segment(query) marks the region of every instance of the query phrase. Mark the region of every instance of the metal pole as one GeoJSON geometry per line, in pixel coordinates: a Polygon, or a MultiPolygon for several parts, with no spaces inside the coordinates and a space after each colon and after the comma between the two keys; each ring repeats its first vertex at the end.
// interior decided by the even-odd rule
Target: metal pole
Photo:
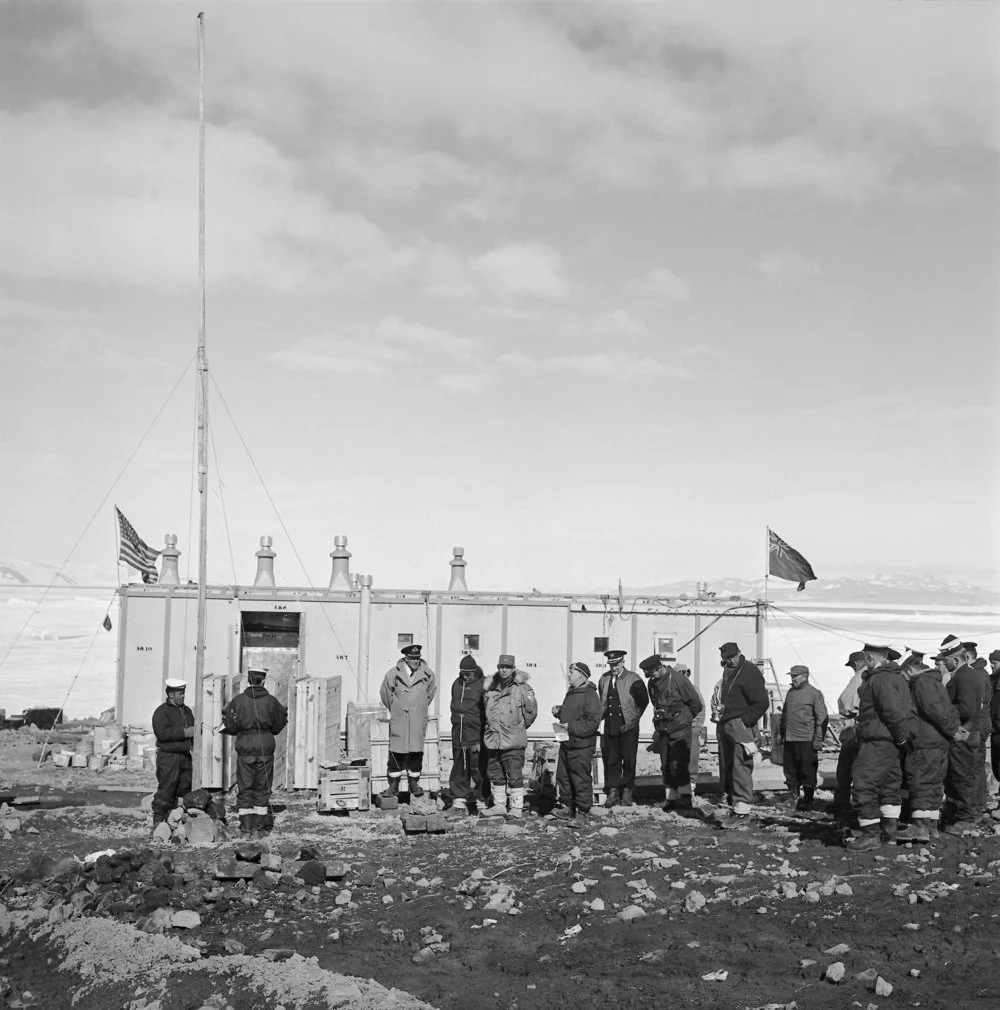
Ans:
{"type": "Polygon", "coordinates": [[[199,530],[199,554],[195,678],[195,733],[193,753],[193,788],[200,788],[202,775],[202,743],[203,693],[207,605],[206,600],[207,566],[207,518],[208,504],[207,485],[208,463],[208,367],[206,353],[206,281],[205,258],[205,101],[204,78],[204,12],[198,14],[199,111],[199,179],[198,202],[199,224],[199,321],[197,363],[197,403],[199,530]]]}

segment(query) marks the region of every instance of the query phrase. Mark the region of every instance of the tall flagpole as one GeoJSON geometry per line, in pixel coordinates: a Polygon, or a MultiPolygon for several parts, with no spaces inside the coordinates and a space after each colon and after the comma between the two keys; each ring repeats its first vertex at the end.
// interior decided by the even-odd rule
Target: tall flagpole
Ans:
{"type": "Polygon", "coordinates": [[[770,528],[768,525],[765,532],[765,555],[764,578],[764,610],[761,625],[760,647],[762,652],[761,658],[768,658],[767,624],[768,616],[769,568],[770,554],[770,528]]]}
{"type": "Polygon", "coordinates": [[[193,752],[193,788],[201,788],[201,767],[204,667],[205,663],[207,556],[207,520],[208,504],[207,485],[208,463],[208,369],[206,353],[206,280],[205,257],[205,99],[204,76],[204,12],[197,14],[198,30],[199,101],[199,179],[198,202],[199,226],[199,320],[197,362],[197,415],[198,457],[197,466],[199,506],[199,552],[195,678],[195,732],[193,752]]]}

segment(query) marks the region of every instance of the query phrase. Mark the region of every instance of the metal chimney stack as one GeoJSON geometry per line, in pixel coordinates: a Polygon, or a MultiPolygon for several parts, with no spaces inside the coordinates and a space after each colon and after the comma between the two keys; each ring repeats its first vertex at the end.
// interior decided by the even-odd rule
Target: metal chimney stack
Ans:
{"type": "Polygon", "coordinates": [[[332,560],[332,571],[329,585],[329,589],[350,591],[353,589],[349,564],[351,555],[347,548],[347,537],[339,534],[335,539],[335,550],[329,554],[332,560]]]}
{"type": "Polygon", "coordinates": [[[465,568],[467,563],[464,559],[464,547],[453,547],[453,556],[450,563],[451,569],[450,583],[448,589],[449,592],[467,592],[468,588],[465,577],[465,568]]]}
{"type": "Polygon", "coordinates": [[[253,585],[257,587],[275,587],[274,566],[274,559],[277,555],[271,548],[273,542],[271,536],[261,536],[260,541],[260,549],[256,552],[257,568],[253,585]]]}
{"type": "Polygon", "coordinates": [[[177,536],[173,534],[166,534],[165,539],[165,546],[161,554],[161,570],[158,580],[158,585],[176,586],[180,584],[178,563],[181,552],[176,548],[177,536]]]}

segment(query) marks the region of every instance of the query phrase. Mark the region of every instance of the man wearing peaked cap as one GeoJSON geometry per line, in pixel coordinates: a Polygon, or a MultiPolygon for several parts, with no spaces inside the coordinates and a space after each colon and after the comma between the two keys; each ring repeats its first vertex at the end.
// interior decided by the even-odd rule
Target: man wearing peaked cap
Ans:
{"type": "Polygon", "coordinates": [[[429,718],[429,706],[436,693],[436,678],[434,672],[422,659],[420,645],[410,645],[401,649],[402,658],[386,672],[380,690],[380,700],[389,711],[389,756],[387,762],[387,787],[381,795],[386,799],[398,796],[403,775],[407,777],[410,799],[425,795],[420,783],[426,730],[429,718]]]}
{"type": "Polygon", "coordinates": [[[859,707],[859,698],[861,687],[872,667],[866,651],[855,651],[850,653],[845,666],[851,668],[853,673],[847,685],[838,698],[838,711],[845,723],[840,735],[840,748],[836,775],[837,781],[832,811],[839,820],[848,820],[851,813],[851,790],[853,778],[853,767],[860,748],[856,723],[859,707]]]}
{"type": "Polygon", "coordinates": [[[633,790],[638,749],[639,723],[642,714],[650,702],[643,680],[633,671],[626,669],[624,664],[625,650],[613,649],[604,652],[610,668],[599,679],[598,690],[601,701],[604,725],[601,740],[602,759],[607,797],[604,807],[633,806],[633,790]]]}
{"type": "Polygon", "coordinates": [[[963,643],[953,634],[942,640],[941,650],[934,660],[940,660],[951,676],[946,688],[948,696],[957,714],[962,728],[968,731],[968,739],[952,738],[949,744],[948,767],[945,784],[944,830],[950,834],[960,835],[975,826],[984,813],[986,800],[985,767],[985,732],[990,724],[992,685],[985,669],[973,666],[969,661],[968,643],[963,643]]]}
{"type": "Polygon", "coordinates": [[[900,668],[894,661],[901,655],[889,646],[866,644],[864,649],[872,668],[860,693],[857,725],[860,748],[854,765],[852,798],[861,832],[847,844],[854,853],[880,848],[883,835],[887,841],[894,842],[901,810],[903,753],[914,750],[910,724],[912,704],[909,688],[900,668]]]}
{"type": "Polygon", "coordinates": [[[166,820],[178,799],[192,790],[192,755],[195,719],[193,712],[185,703],[186,681],[169,677],[164,684],[166,700],[156,708],[152,716],[152,727],[157,743],[156,769],[157,788],[152,801],[153,827],[166,820]]]}
{"type": "Polygon", "coordinates": [[[746,659],[735,642],[729,642],[720,647],[723,676],[716,689],[718,697],[713,696],[713,717],[717,723],[716,732],[718,743],[720,779],[734,814],[739,817],[748,817],[752,809],[754,757],[760,755],[756,743],[755,728],[769,706],[769,698],[760,668],[746,659]]]}
{"type": "Polygon", "coordinates": [[[270,802],[274,775],[275,736],[287,726],[288,710],[263,686],[268,670],[259,666],[252,666],[247,670],[248,686],[228,703],[222,713],[223,733],[235,737],[235,749],[237,756],[237,805],[241,837],[261,839],[273,826],[274,817],[270,802]]]}
{"type": "Polygon", "coordinates": [[[780,732],[783,742],[783,767],[789,802],[795,801],[797,810],[807,811],[812,809],[818,773],[819,755],[822,750],[828,723],[828,716],[822,692],[809,683],[809,668],[803,665],[795,665],[790,668],[791,686],[785,695],[780,720],[780,732]],[[803,794],[799,799],[800,788],[803,794]]]}
{"type": "Polygon", "coordinates": [[[653,655],[642,661],[640,667],[649,679],[648,690],[653,709],[653,723],[656,734],[656,742],[661,761],[661,772],[665,790],[664,810],[683,809],[690,810],[693,806],[691,775],[692,720],[703,710],[703,703],[689,680],[672,666],[665,664],[659,655],[653,655]]]}

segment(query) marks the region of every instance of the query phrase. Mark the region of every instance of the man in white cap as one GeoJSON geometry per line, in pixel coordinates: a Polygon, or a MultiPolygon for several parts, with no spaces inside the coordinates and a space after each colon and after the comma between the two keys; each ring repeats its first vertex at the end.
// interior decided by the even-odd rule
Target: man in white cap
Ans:
{"type": "Polygon", "coordinates": [[[152,800],[153,828],[166,819],[178,799],[192,790],[192,755],[195,720],[193,712],[185,703],[186,681],[170,678],[165,681],[166,700],[155,709],[152,718],[152,727],[157,743],[157,758],[156,763],[157,789],[152,800]]]}
{"type": "Polygon", "coordinates": [[[229,702],[222,713],[223,733],[235,736],[235,748],[237,755],[237,809],[242,837],[259,839],[273,827],[273,814],[270,803],[276,744],[275,737],[287,724],[287,709],[264,686],[267,670],[261,667],[251,667],[248,671],[248,687],[229,702]]]}

